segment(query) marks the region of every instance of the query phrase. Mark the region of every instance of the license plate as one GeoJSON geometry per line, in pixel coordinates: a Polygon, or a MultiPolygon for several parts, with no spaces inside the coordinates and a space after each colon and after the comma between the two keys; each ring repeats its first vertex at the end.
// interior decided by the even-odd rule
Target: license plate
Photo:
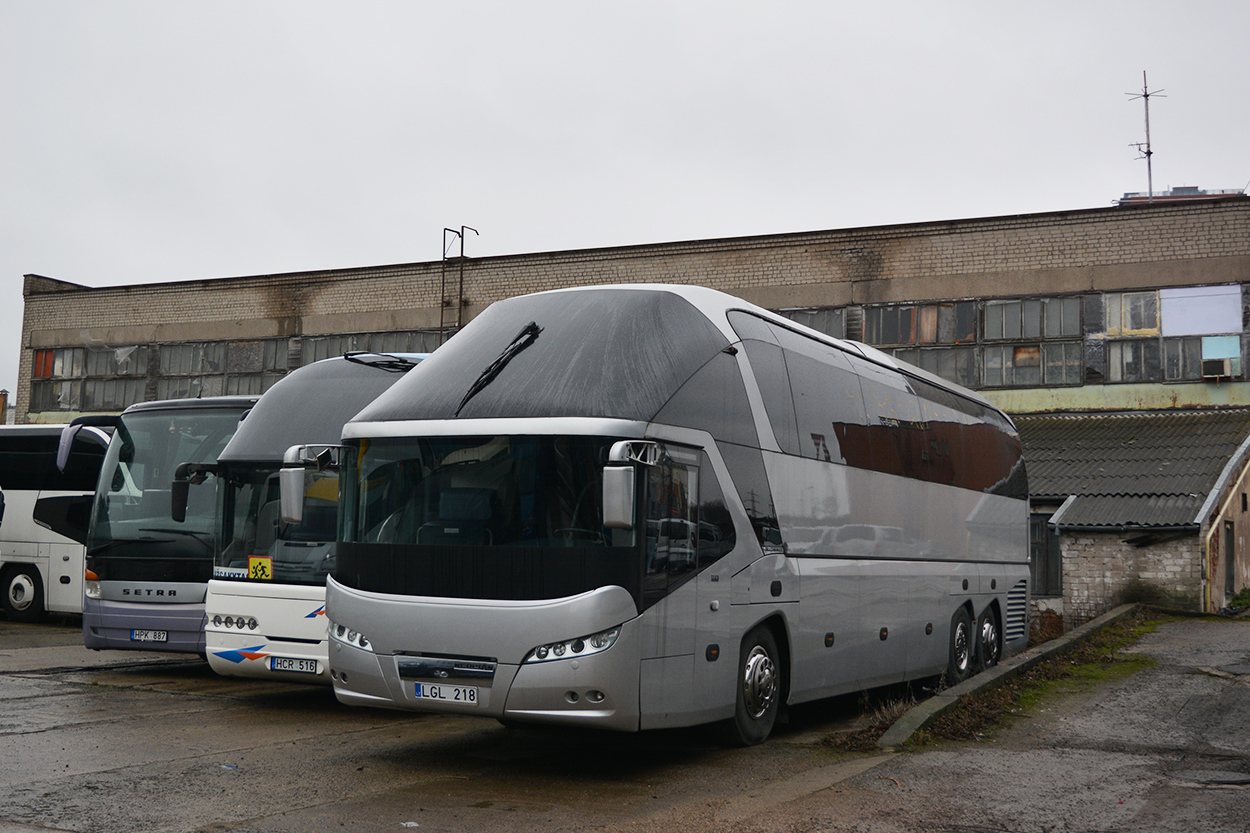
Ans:
{"type": "Polygon", "coordinates": [[[167,642],[168,636],[167,631],[159,630],[143,630],[135,629],[131,631],[131,641],[146,642],[167,642]]]}
{"type": "Polygon", "coordinates": [[[434,700],[457,703],[470,704],[478,704],[478,687],[423,683],[417,682],[415,686],[415,698],[425,700],[434,700]]]}
{"type": "Polygon", "coordinates": [[[274,671],[284,671],[313,674],[317,674],[317,662],[313,659],[303,659],[280,657],[270,657],[270,668],[274,671]]]}

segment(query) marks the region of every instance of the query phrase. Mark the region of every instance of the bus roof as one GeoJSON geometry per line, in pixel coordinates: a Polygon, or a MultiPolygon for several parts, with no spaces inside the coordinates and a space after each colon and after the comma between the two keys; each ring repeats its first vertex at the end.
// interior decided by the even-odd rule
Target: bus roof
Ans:
{"type": "Polygon", "coordinates": [[[162,410],[187,410],[216,408],[217,409],[228,408],[247,409],[254,405],[259,400],[260,396],[214,396],[192,399],[174,399],[143,402],[134,404],[128,407],[122,412],[122,416],[134,413],[162,410]]]}
{"type": "Polygon", "coordinates": [[[824,335],[728,294],[696,286],[634,284],[571,288],[515,297],[491,305],[406,378],[359,412],[351,423],[520,417],[590,417],[652,422],[687,382],[740,339],[728,321],[730,311],[743,310],[905,375],[918,379],[1002,413],[982,396],[865,345],[824,335]]]}
{"type": "Polygon", "coordinates": [[[257,402],[218,458],[219,462],[281,463],[286,449],[295,444],[339,444],[343,425],[365,405],[387,389],[424,358],[425,354],[349,354],[344,357],[325,359],[294,370],[274,384],[257,402]]]}

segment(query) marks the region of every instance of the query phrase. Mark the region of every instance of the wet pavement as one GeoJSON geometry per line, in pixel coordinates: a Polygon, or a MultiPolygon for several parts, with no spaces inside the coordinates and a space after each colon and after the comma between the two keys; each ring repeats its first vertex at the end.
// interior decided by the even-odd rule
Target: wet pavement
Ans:
{"type": "Polygon", "coordinates": [[[0,624],[0,831],[300,831],[332,829],[458,831],[586,830],[897,831],[1245,831],[1250,814],[1250,675],[1250,621],[1191,619],[1165,625],[1134,649],[1158,658],[1156,667],[1096,691],[1055,700],[981,743],[951,744],[898,754],[836,754],[818,745],[819,739],[857,724],[858,698],[842,698],[798,709],[769,742],[746,750],[721,748],[703,729],[629,734],[508,728],[484,719],[348,708],[325,688],[216,677],[198,657],[78,650],[73,619],[39,625],[0,624]]]}

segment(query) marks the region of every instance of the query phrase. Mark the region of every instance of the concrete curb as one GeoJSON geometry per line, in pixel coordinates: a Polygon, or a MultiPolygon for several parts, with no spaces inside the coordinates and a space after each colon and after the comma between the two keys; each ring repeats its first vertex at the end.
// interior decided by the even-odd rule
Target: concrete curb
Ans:
{"type": "Polygon", "coordinates": [[[883,749],[893,749],[901,745],[940,716],[956,707],[963,696],[991,689],[1024,673],[1042,661],[1067,653],[1101,629],[1127,617],[1139,607],[1135,604],[1125,604],[1055,639],[1016,655],[1001,663],[929,698],[904,714],[880,738],[877,745],[883,749]]]}

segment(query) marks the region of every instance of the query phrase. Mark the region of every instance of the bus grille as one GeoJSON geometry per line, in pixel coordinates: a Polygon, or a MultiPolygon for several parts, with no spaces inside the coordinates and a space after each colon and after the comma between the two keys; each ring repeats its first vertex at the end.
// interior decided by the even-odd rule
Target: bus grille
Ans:
{"type": "Polygon", "coordinates": [[[1025,636],[1027,632],[1028,622],[1028,591],[1027,580],[1022,579],[1008,592],[1006,621],[1004,627],[1005,642],[1011,643],[1025,636]]]}

